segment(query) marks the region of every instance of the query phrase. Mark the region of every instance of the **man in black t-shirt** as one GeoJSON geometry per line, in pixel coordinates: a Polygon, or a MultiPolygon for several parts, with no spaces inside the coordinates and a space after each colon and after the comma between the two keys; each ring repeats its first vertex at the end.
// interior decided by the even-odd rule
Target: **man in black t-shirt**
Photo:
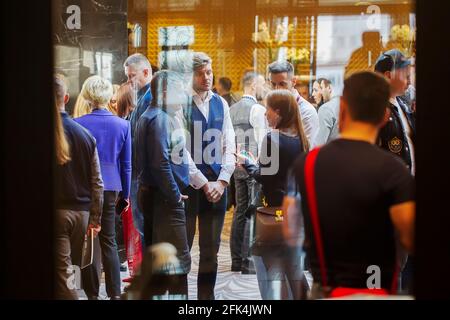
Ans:
{"type": "MultiPolygon", "coordinates": [[[[371,72],[361,72],[353,75],[345,81],[345,88],[341,99],[340,122],[340,138],[319,149],[315,163],[314,175],[317,210],[326,268],[327,285],[332,288],[341,287],[368,288],[369,283],[379,283],[381,288],[391,290],[396,270],[396,255],[395,234],[397,233],[402,245],[411,252],[413,245],[413,229],[415,213],[414,190],[414,180],[401,160],[388,152],[380,149],[375,144],[379,129],[385,124],[389,115],[386,112],[390,94],[389,85],[381,76],[371,72]],[[374,273],[380,280],[372,282],[368,280],[374,273]],[[380,270],[377,276],[373,270],[380,270]]],[[[305,226],[305,250],[309,258],[315,285],[313,289],[321,286],[321,274],[310,210],[311,188],[305,186],[305,154],[296,161],[293,169],[297,183],[296,187],[300,194],[305,226]]],[[[287,206],[295,201],[294,197],[286,197],[284,205],[287,206]]]]}

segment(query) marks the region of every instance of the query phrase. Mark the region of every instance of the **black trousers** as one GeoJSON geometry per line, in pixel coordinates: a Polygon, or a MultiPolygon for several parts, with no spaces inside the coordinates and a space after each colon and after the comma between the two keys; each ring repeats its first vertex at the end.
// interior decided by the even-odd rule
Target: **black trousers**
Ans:
{"type": "Polygon", "coordinates": [[[178,269],[173,269],[169,267],[168,274],[173,276],[171,283],[163,284],[162,292],[168,291],[172,295],[182,295],[187,298],[188,293],[187,278],[191,265],[191,258],[189,250],[186,229],[186,217],[184,203],[173,205],[168,202],[163,194],[156,188],[151,188],[140,185],[138,191],[138,197],[139,205],[144,217],[144,234],[146,246],[164,242],[170,243],[177,249],[177,257],[180,264],[178,269]]]}
{"type": "Polygon", "coordinates": [[[226,189],[220,201],[216,203],[212,203],[207,200],[206,196],[202,190],[196,190],[189,186],[186,192],[189,198],[186,202],[187,231],[189,247],[191,250],[196,230],[196,221],[198,217],[200,258],[199,265],[199,272],[197,282],[199,300],[214,300],[214,289],[216,281],[218,264],[217,261],[217,255],[219,250],[227,203],[227,192],[226,189]]]}
{"type": "MultiPolygon", "coordinates": [[[[98,240],[101,250],[101,261],[98,254],[94,254],[94,260],[92,265],[86,268],[83,274],[84,279],[83,282],[84,289],[88,297],[99,295],[99,290],[101,271],[101,263],[102,262],[105,274],[106,290],[108,297],[114,297],[122,295],[121,294],[120,262],[117,250],[115,221],[116,217],[115,210],[115,204],[118,194],[116,191],[104,191],[104,201],[101,222],[101,230],[98,236],[98,240]]],[[[98,252],[97,248],[93,249],[98,252]]]]}
{"type": "Polygon", "coordinates": [[[252,238],[251,232],[252,226],[252,222],[250,218],[245,215],[250,205],[253,205],[257,207],[262,205],[260,198],[260,186],[252,177],[242,178],[237,178],[235,174],[234,180],[235,182],[235,193],[236,205],[233,216],[231,231],[230,247],[232,262],[232,269],[240,269],[243,271],[253,271],[254,267],[252,265],[250,249],[252,238]]]}

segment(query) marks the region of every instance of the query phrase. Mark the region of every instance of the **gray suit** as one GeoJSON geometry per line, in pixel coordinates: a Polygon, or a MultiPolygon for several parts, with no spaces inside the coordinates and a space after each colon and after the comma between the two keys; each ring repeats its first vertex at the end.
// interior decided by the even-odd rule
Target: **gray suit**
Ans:
{"type": "MultiPolygon", "coordinates": [[[[252,218],[245,215],[251,206],[255,207],[261,205],[260,193],[261,187],[254,179],[250,177],[244,169],[240,168],[236,168],[234,175],[236,194],[236,206],[232,222],[230,246],[232,261],[232,270],[236,270],[251,271],[252,267],[250,257],[250,246],[252,235],[252,218]]],[[[242,149],[256,156],[258,155],[258,144],[255,138],[255,134],[254,129],[250,122],[250,116],[252,108],[257,102],[249,97],[245,96],[238,102],[230,107],[230,116],[232,121],[236,136],[237,143],[240,144],[242,149]]]]}
{"type": "Polygon", "coordinates": [[[339,137],[339,115],[340,101],[339,97],[334,97],[329,101],[321,106],[318,111],[319,121],[319,131],[315,139],[314,146],[318,146],[323,145],[339,137]]]}

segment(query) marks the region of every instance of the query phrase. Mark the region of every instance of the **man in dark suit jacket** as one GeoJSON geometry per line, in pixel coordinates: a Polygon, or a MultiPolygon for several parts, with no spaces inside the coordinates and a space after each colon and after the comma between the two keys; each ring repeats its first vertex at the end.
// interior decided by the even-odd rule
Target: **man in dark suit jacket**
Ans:
{"type": "Polygon", "coordinates": [[[138,186],[137,178],[139,174],[136,169],[136,151],[135,134],[138,121],[140,117],[145,111],[150,104],[152,97],[150,88],[150,84],[152,77],[152,71],[151,64],[145,56],[137,53],[128,57],[124,63],[124,70],[129,82],[137,93],[136,96],[136,106],[130,116],[132,144],[132,177],[130,195],[130,199],[132,208],[133,220],[136,228],[140,234],[142,240],[144,241],[144,224],[143,215],[137,204],[137,192],[138,186]]]}

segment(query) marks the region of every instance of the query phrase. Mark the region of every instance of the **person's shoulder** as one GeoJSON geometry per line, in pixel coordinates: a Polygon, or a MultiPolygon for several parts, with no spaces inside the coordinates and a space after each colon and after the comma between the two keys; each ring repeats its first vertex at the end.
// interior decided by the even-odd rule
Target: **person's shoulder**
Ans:
{"type": "Polygon", "coordinates": [[[340,104],[340,100],[338,97],[334,97],[329,101],[322,105],[317,111],[319,115],[332,115],[336,113],[339,109],[340,104]]]}
{"type": "Polygon", "coordinates": [[[300,96],[299,105],[302,107],[306,109],[313,110],[315,113],[316,111],[316,110],[314,106],[308,101],[304,98],[300,96]]]}
{"type": "Polygon", "coordinates": [[[217,93],[211,92],[212,93],[212,97],[213,99],[217,99],[222,102],[222,105],[225,110],[229,110],[230,107],[229,106],[227,101],[221,96],[217,93]]]}
{"type": "Polygon", "coordinates": [[[86,114],[79,117],[75,118],[69,118],[72,120],[77,123],[84,123],[91,118],[91,115],[90,114],[86,114]]]}
{"type": "Polygon", "coordinates": [[[238,101],[232,105],[231,105],[229,109],[231,113],[234,110],[236,110],[242,106],[244,102],[243,103],[242,99],[238,101]]]}
{"type": "Polygon", "coordinates": [[[266,112],[266,108],[262,105],[258,103],[256,103],[252,105],[252,109],[255,110],[263,112],[266,112]]]}
{"type": "Polygon", "coordinates": [[[167,128],[167,124],[168,120],[169,117],[167,113],[160,108],[155,108],[155,110],[149,110],[148,119],[149,122],[159,129],[167,128]]]}
{"type": "Polygon", "coordinates": [[[394,170],[404,170],[408,171],[407,166],[403,160],[403,159],[396,155],[395,155],[389,151],[388,151],[377,146],[374,146],[378,153],[385,166],[394,170]]]}
{"type": "Polygon", "coordinates": [[[127,128],[129,125],[129,121],[126,120],[116,115],[112,114],[111,113],[111,118],[110,116],[111,121],[115,123],[121,127],[123,128],[127,128]]]}
{"type": "Polygon", "coordinates": [[[76,120],[81,118],[82,117],[75,119],[67,118],[65,122],[65,127],[71,131],[74,135],[80,138],[86,139],[90,141],[91,142],[95,143],[95,139],[91,132],[80,123],[76,120]]]}

